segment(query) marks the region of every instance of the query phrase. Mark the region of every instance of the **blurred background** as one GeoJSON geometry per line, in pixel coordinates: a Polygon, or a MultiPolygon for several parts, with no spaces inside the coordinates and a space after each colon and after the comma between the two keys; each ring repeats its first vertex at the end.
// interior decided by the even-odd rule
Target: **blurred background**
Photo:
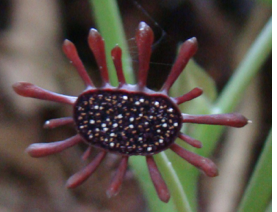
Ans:
{"type": "MultiPolygon", "coordinates": [[[[68,177],[83,167],[86,163],[79,158],[86,147],[82,145],[67,150],[60,154],[40,159],[33,159],[25,153],[25,148],[31,143],[56,141],[64,139],[75,134],[74,127],[62,127],[51,131],[43,129],[43,123],[48,119],[66,116],[71,116],[71,108],[63,105],[19,97],[11,89],[12,84],[19,81],[26,81],[59,93],[77,95],[83,90],[83,85],[75,70],[64,56],[61,49],[63,40],[67,38],[76,44],[79,54],[86,66],[95,84],[100,84],[100,77],[92,54],[87,46],[87,36],[90,28],[95,27],[94,14],[88,0],[0,0],[0,173],[0,212],[81,212],[140,212],[147,211],[147,203],[141,188],[132,171],[128,170],[123,187],[119,195],[111,199],[107,199],[105,191],[117,166],[118,162],[116,155],[109,154],[97,171],[84,185],[72,190],[67,190],[64,185],[68,177]]],[[[133,0],[118,0],[134,67],[137,67],[137,53],[134,39],[135,31],[140,21],[146,21],[155,32],[155,42],[147,85],[151,88],[158,89],[167,76],[176,55],[178,44],[193,36],[197,37],[200,46],[195,59],[209,74],[215,81],[219,92],[224,86],[249,47],[271,15],[271,8],[255,0],[136,0],[143,8],[137,7],[133,0]]],[[[254,123],[247,130],[236,132],[229,130],[224,134],[217,149],[212,157],[220,168],[220,176],[214,179],[201,177],[199,183],[199,211],[210,212],[231,212],[235,210],[271,126],[272,97],[271,60],[270,58],[248,89],[244,99],[237,111],[247,116],[254,123]]]]}

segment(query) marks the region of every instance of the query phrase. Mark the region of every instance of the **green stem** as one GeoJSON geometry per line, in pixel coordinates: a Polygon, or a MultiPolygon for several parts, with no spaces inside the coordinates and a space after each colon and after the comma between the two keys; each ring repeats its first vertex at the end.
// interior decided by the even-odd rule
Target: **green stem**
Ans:
{"type": "Polygon", "coordinates": [[[187,196],[177,175],[174,169],[165,152],[158,153],[160,154],[155,155],[155,161],[156,159],[158,166],[159,164],[159,169],[165,178],[168,186],[170,189],[172,198],[178,211],[181,212],[191,212],[192,210],[189,204],[187,196]]]}
{"type": "Polygon", "coordinates": [[[153,184],[149,175],[145,157],[143,156],[132,156],[134,157],[130,157],[129,163],[130,165],[133,169],[134,174],[136,175],[142,189],[143,189],[145,197],[148,201],[148,203],[149,211],[154,212],[169,212],[167,211],[174,212],[179,212],[174,208],[176,208],[174,203],[171,197],[171,200],[167,203],[163,203],[158,197],[153,184]]]}
{"type": "Polygon", "coordinates": [[[271,6],[272,8],[272,0],[257,0],[257,2],[260,2],[266,5],[267,6],[271,6]]]}
{"type": "Polygon", "coordinates": [[[122,58],[124,74],[127,81],[132,84],[134,83],[134,79],[132,66],[131,61],[131,57],[129,54],[128,48],[119,10],[116,0],[90,0],[93,10],[95,16],[95,20],[98,28],[101,34],[105,40],[105,50],[107,57],[107,61],[110,78],[111,84],[115,87],[118,83],[116,73],[111,57],[111,51],[117,43],[122,49],[122,58]]]}
{"type": "Polygon", "coordinates": [[[272,200],[268,205],[265,211],[266,212],[272,212],[272,200]]]}
{"type": "Polygon", "coordinates": [[[238,212],[249,212],[247,211],[263,212],[266,210],[272,194],[272,131],[270,131],[264,147],[256,167],[245,192],[243,196],[241,204],[240,204],[238,212]]]}
{"type": "Polygon", "coordinates": [[[250,83],[253,78],[261,68],[264,63],[271,53],[272,47],[272,19],[270,18],[260,34],[259,35],[238,67],[235,71],[228,83],[223,90],[217,100],[214,107],[224,113],[232,111],[236,106],[242,97],[247,87],[250,83]]]}

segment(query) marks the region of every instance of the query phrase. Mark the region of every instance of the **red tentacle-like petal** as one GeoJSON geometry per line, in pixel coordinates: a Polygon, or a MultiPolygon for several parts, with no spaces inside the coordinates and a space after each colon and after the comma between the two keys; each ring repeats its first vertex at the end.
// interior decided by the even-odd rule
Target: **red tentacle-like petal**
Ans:
{"type": "Polygon", "coordinates": [[[196,53],[197,49],[197,41],[195,37],[192,38],[188,40],[183,43],[180,49],[179,55],[178,55],[177,59],[174,64],[166,81],[161,89],[161,91],[165,91],[167,93],[173,84],[179,76],[187,64],[190,58],[196,53]]]}
{"type": "Polygon", "coordinates": [[[76,68],[78,72],[80,77],[81,77],[85,84],[87,88],[90,87],[94,87],[94,86],[82,62],[79,57],[78,53],[75,46],[71,41],[67,40],[65,40],[63,44],[63,50],[65,54],[72,63],[75,68],[76,68]]]}
{"type": "Polygon", "coordinates": [[[68,189],[69,188],[74,188],[80,185],[81,184],[91,176],[98,167],[104,158],[106,154],[106,152],[102,151],[96,156],[97,157],[85,167],[81,170],[69,178],[66,185],[68,189]]]}
{"type": "Polygon", "coordinates": [[[45,100],[62,103],[73,105],[77,98],[78,97],[74,97],[65,95],[58,94],[41,88],[30,83],[24,82],[18,82],[13,85],[13,87],[14,91],[18,94],[25,97],[29,97],[38,99],[45,100]]]}
{"type": "Polygon", "coordinates": [[[62,126],[70,124],[73,124],[74,122],[73,118],[71,117],[65,117],[61,118],[58,118],[49,120],[45,122],[44,127],[44,128],[48,129],[52,129],[62,126]]]}
{"type": "Polygon", "coordinates": [[[91,155],[93,147],[92,149],[92,146],[88,146],[84,153],[83,154],[81,158],[83,159],[81,160],[87,160],[90,155],[91,155]]]}
{"type": "Polygon", "coordinates": [[[116,70],[119,83],[118,87],[120,88],[121,87],[126,84],[126,82],[122,67],[122,51],[120,47],[118,46],[117,46],[113,48],[111,52],[112,57],[114,65],[116,70]]]}
{"type": "Polygon", "coordinates": [[[111,183],[106,193],[107,193],[107,195],[110,199],[113,196],[117,195],[120,190],[127,168],[128,164],[128,158],[130,157],[122,157],[120,164],[117,171],[111,181],[111,183]]]}
{"type": "Polygon", "coordinates": [[[105,45],[104,41],[102,37],[96,29],[91,29],[88,38],[88,42],[91,49],[95,57],[97,63],[100,70],[101,75],[104,83],[104,86],[107,86],[109,83],[109,78],[106,60],[105,49],[105,45]]]}
{"type": "Polygon", "coordinates": [[[169,201],[170,197],[170,193],[165,182],[162,177],[155,162],[153,157],[151,156],[147,156],[146,158],[149,171],[150,175],[151,178],[155,187],[157,193],[161,201],[166,202],[166,203],[169,201]]]}
{"type": "Polygon", "coordinates": [[[218,175],[218,171],[216,165],[209,159],[198,155],[185,149],[174,143],[174,144],[171,145],[171,150],[173,151],[188,162],[200,169],[208,176],[210,177],[214,177],[218,175]]]}
{"type": "Polygon", "coordinates": [[[182,133],[179,133],[178,137],[190,145],[197,148],[202,148],[202,143],[199,141],[193,138],[192,138],[189,136],[182,133]]]}
{"type": "Polygon", "coordinates": [[[183,103],[187,101],[189,101],[200,96],[203,92],[204,91],[200,88],[195,88],[193,89],[187,93],[182,96],[174,98],[176,102],[177,105],[178,103],[178,105],[183,103]]]}
{"type": "Polygon", "coordinates": [[[140,22],[136,35],[136,41],[138,49],[139,60],[139,64],[138,83],[139,89],[144,89],[147,80],[147,76],[149,68],[149,64],[151,55],[151,46],[153,42],[154,37],[152,29],[145,23],[144,22],[140,22]]]}
{"type": "Polygon", "coordinates": [[[78,135],[76,135],[72,137],[62,141],[58,141],[49,143],[39,143],[31,144],[26,150],[26,151],[30,156],[35,157],[42,157],[57,153],[58,153],[79,143],[82,142],[82,138],[78,135]]]}
{"type": "Polygon", "coordinates": [[[202,115],[194,115],[182,114],[183,118],[183,122],[190,123],[202,124],[219,125],[235,127],[239,128],[244,126],[249,123],[249,120],[240,114],[236,113],[230,113],[228,114],[222,114],[202,115]]]}

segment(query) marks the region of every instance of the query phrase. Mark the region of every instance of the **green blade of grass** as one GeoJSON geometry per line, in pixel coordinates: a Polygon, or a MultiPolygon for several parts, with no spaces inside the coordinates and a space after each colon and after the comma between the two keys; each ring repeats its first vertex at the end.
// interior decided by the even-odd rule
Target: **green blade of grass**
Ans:
{"type": "Polygon", "coordinates": [[[149,175],[145,157],[141,156],[135,156],[130,158],[129,163],[130,165],[133,169],[133,171],[139,182],[141,187],[144,192],[144,196],[145,196],[148,203],[148,208],[150,212],[166,212],[170,211],[171,212],[178,212],[172,199],[172,197],[168,203],[163,203],[158,197],[153,184],[149,175]]]}
{"type": "Polygon", "coordinates": [[[272,202],[270,202],[266,210],[264,211],[267,212],[272,212],[272,202]]]}
{"type": "Polygon", "coordinates": [[[241,201],[238,212],[247,212],[251,211],[260,212],[264,212],[267,208],[268,204],[269,204],[272,193],[272,132],[270,131],[264,147],[261,154],[246,190],[241,201]]]}
{"type": "Polygon", "coordinates": [[[251,46],[244,58],[228,82],[224,89],[219,96],[215,104],[215,108],[223,112],[224,113],[232,111],[236,106],[242,97],[247,87],[250,83],[254,76],[256,75],[270,55],[272,48],[272,18],[270,18],[259,35],[255,41],[251,46]]]}
{"type": "Polygon", "coordinates": [[[183,188],[179,178],[178,177],[171,162],[169,160],[165,152],[158,153],[160,154],[155,155],[155,160],[156,160],[160,170],[164,177],[171,192],[171,195],[177,211],[182,212],[191,212],[192,210],[189,203],[185,190],[183,188]]]}

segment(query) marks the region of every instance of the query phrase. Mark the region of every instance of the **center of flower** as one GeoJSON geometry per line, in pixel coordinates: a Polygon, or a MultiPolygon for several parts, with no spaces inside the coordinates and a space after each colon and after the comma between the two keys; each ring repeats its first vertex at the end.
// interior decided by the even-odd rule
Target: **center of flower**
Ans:
{"type": "Polygon", "coordinates": [[[74,111],[74,118],[78,132],[88,143],[106,150],[124,155],[149,155],[157,153],[169,147],[174,141],[177,136],[182,124],[181,115],[178,108],[165,96],[157,94],[147,94],[139,92],[126,92],[118,90],[92,90],[83,93],[78,98],[75,104],[74,111]]]}

